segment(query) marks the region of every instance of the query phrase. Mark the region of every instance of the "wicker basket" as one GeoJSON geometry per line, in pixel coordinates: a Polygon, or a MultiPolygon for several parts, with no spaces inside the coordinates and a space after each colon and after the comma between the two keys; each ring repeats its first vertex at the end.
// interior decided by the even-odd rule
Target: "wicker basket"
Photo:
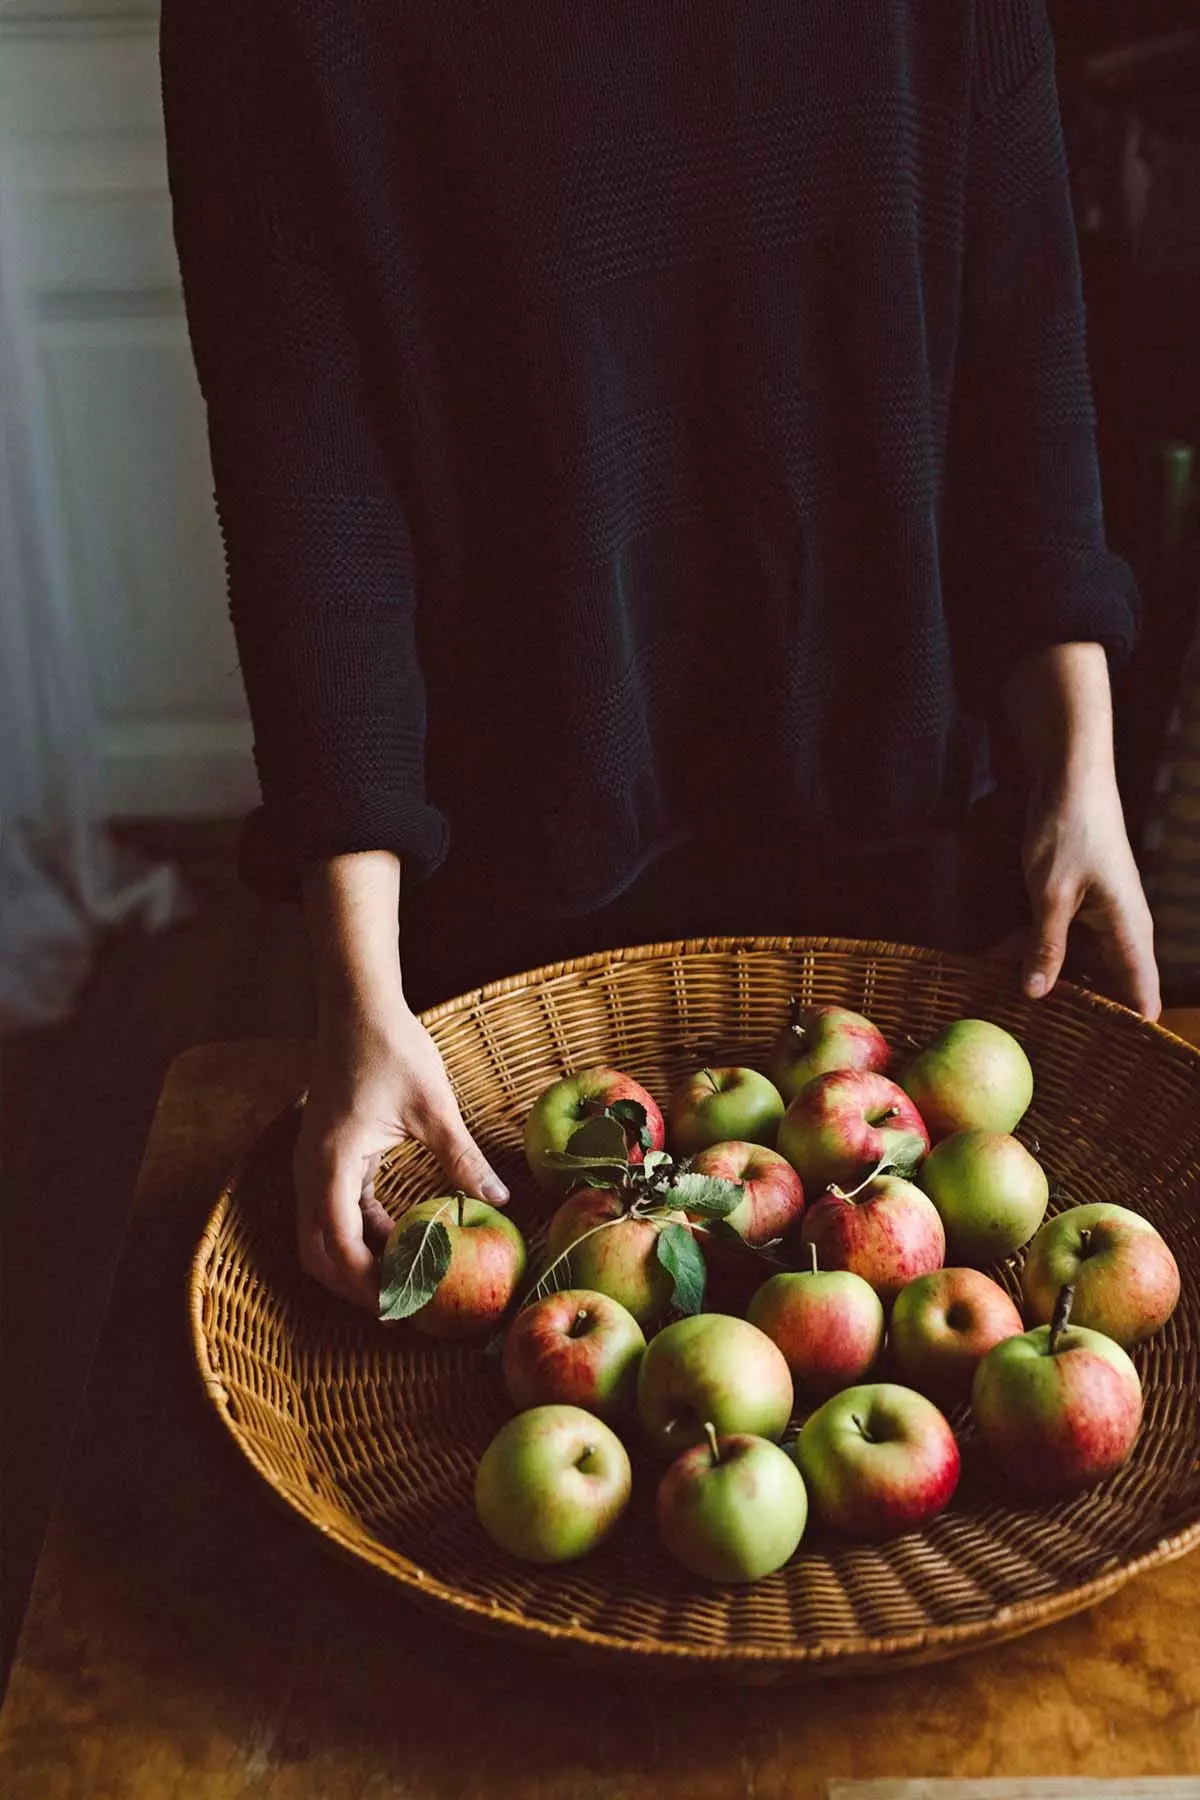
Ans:
{"type": "MultiPolygon", "coordinates": [[[[1037,1148],[1052,1178],[1053,1208],[1106,1197],[1137,1208],[1165,1231],[1183,1269],[1183,1295],[1172,1323],[1135,1353],[1146,1395],[1144,1430],[1129,1465],[1100,1487],[1068,1503],[1022,1507],[990,1475],[963,1411],[952,1417],[964,1448],[964,1476],[952,1507],[923,1532],[875,1548],[813,1530],[786,1568],[749,1588],[707,1587],[677,1568],[655,1540],[650,1514],[653,1474],[639,1470],[631,1512],[606,1546],[581,1562],[551,1571],[518,1565],[491,1547],[474,1519],[471,1497],[474,1464],[507,1412],[496,1367],[475,1348],[435,1346],[407,1326],[385,1330],[327,1295],[299,1271],[294,1252],[289,1157],[298,1110],[278,1121],[243,1160],[211,1216],[191,1268],[190,1301],[195,1350],[208,1394],[242,1451],[274,1490],[333,1545],[465,1623],[660,1671],[769,1682],[942,1658],[1037,1627],[1102,1599],[1135,1574],[1200,1543],[1200,1208],[1200,1054],[1165,1032],[1094,996],[1064,987],[1036,1006],[1015,995],[1010,974],[995,966],[900,947],[832,939],[701,939],[603,954],[496,983],[426,1013],[473,1130],[513,1189],[512,1214],[538,1247],[549,1208],[526,1176],[520,1150],[523,1116],[543,1086],[567,1070],[608,1061],[642,1079],[661,1102],[675,1077],[706,1060],[758,1062],[784,1017],[789,997],[846,1004],[870,1014],[891,1038],[924,1037],[954,1016],[985,1015],[1013,1030],[1029,1049],[1038,1090],[1020,1135],[1037,1148]]],[[[429,1154],[408,1144],[387,1161],[378,1190],[392,1212],[443,1187],[429,1154]]],[[[1020,1257],[995,1272],[1016,1295],[1020,1257]]]]}

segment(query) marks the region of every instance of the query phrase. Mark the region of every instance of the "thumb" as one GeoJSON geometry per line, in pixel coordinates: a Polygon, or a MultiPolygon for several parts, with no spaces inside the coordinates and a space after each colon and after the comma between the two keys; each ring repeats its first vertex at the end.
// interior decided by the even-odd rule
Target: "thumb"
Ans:
{"type": "Polygon", "coordinates": [[[1060,975],[1066,954],[1069,929],[1078,906],[1078,894],[1070,883],[1057,883],[1032,896],[1034,919],[1028,936],[1026,953],[1022,960],[1022,982],[1026,995],[1037,999],[1050,991],[1060,975]]]}
{"type": "Polygon", "coordinates": [[[503,1205],[509,1200],[509,1191],[474,1140],[456,1107],[440,1114],[429,1126],[425,1135],[426,1145],[435,1156],[449,1180],[468,1194],[496,1205],[503,1205]]]}

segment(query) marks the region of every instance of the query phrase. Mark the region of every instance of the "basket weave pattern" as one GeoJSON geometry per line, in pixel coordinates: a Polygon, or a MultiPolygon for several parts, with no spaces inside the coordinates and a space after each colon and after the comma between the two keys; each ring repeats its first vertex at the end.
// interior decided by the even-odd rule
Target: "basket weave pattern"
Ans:
{"type": "MultiPolygon", "coordinates": [[[[867,1012],[896,1046],[962,1015],[985,1016],[1015,1032],[1031,1054],[1037,1093],[1018,1135],[1042,1157],[1052,1180],[1051,1210],[1103,1198],[1133,1207],[1162,1228],[1180,1263],[1184,1291],[1172,1322],[1134,1355],[1146,1391],[1143,1432],[1129,1465],[1093,1492],[1055,1505],[1015,1505],[975,1445],[965,1408],[951,1415],[964,1447],[964,1477],[952,1506],[923,1532],[878,1547],[850,1543],[814,1527],[785,1569],[747,1588],[708,1588],[673,1564],[655,1538],[651,1518],[654,1472],[637,1458],[632,1509],[607,1545],[580,1563],[549,1571],[513,1563],[488,1543],[474,1518],[471,1495],[476,1460],[508,1413],[497,1366],[474,1347],[436,1346],[408,1325],[384,1329],[336,1301],[302,1274],[295,1258],[289,1164],[296,1114],[277,1123],[248,1154],[210,1217],[190,1273],[194,1350],[211,1400],[253,1466],[326,1540],[469,1624],[551,1640],[679,1673],[709,1670],[752,1680],[791,1679],[942,1657],[1043,1624],[1102,1598],[1139,1570],[1200,1543],[1200,1055],[1102,999],[1063,987],[1037,1006],[1023,1000],[1001,968],[901,947],[830,939],[699,939],[590,957],[495,984],[426,1013],[472,1129],[512,1189],[511,1211],[537,1255],[552,1206],[530,1183],[520,1150],[524,1115],[545,1085],[567,1070],[608,1062],[641,1079],[662,1103],[675,1079],[705,1061],[761,1064],[792,996],[867,1012]]],[[[385,1163],[376,1190],[391,1213],[445,1188],[433,1160],[418,1145],[402,1145],[385,1163]]],[[[992,1272],[1019,1298],[1019,1255],[992,1272]]]]}

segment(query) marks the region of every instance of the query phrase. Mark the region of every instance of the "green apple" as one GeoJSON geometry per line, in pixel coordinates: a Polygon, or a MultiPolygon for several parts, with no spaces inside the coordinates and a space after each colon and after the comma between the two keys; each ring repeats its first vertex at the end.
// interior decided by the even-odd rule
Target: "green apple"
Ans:
{"type": "Polygon", "coordinates": [[[519,1311],[505,1335],[501,1360],[502,1374],[509,1397],[517,1410],[553,1403],[574,1404],[603,1417],[619,1417],[634,1410],[637,1370],[646,1346],[643,1331],[630,1312],[609,1296],[595,1290],[569,1289],[548,1294],[519,1311]]]}
{"type": "Polygon", "coordinates": [[[842,1069],[886,1072],[892,1052],[878,1028],[862,1014],[830,1004],[801,1008],[793,1001],[791,1017],[778,1036],[770,1054],[768,1073],[787,1104],[794,1099],[807,1082],[819,1075],[842,1069]]]}
{"type": "Polygon", "coordinates": [[[1025,1051],[1015,1037],[990,1021],[965,1017],[945,1026],[907,1066],[900,1083],[915,1104],[934,1141],[967,1130],[981,1129],[1010,1134],[1025,1113],[1033,1097],[1033,1072],[1025,1051]]]}
{"type": "Polygon", "coordinates": [[[686,1450],[664,1473],[656,1494],[656,1522],[669,1551],[691,1572],[716,1582],[752,1582],[774,1572],[790,1558],[801,1541],[807,1520],[807,1494],[802,1476],[792,1459],[772,1441],[749,1434],[718,1435],[710,1425],[705,1442],[686,1450]]]}
{"type": "Polygon", "coordinates": [[[1043,1221],[1049,1197],[1049,1182],[1040,1164],[1018,1139],[1008,1134],[982,1129],[952,1133],[934,1146],[917,1175],[917,1182],[934,1202],[945,1226],[948,1258],[957,1264],[984,1264],[999,1261],[1028,1241],[1043,1221]]]}
{"type": "MultiPolygon", "coordinates": [[[[576,1189],[558,1208],[551,1221],[545,1248],[548,1264],[569,1250],[570,1285],[603,1292],[623,1306],[643,1328],[653,1323],[669,1308],[674,1296],[674,1279],[658,1259],[658,1226],[647,1219],[629,1215],[622,1195],[613,1189],[589,1186],[576,1189]]],[[[689,1225],[684,1212],[672,1211],[663,1222],[689,1225]]]]}
{"type": "Polygon", "coordinates": [[[521,1560],[542,1564],[564,1563],[588,1553],[607,1536],[623,1512],[631,1494],[631,1467],[625,1448],[610,1427],[582,1409],[571,1405],[542,1405],[517,1414],[502,1427],[485,1452],[477,1468],[474,1491],[477,1516],[485,1531],[499,1547],[521,1560]]]}
{"type": "MultiPolygon", "coordinates": [[[[571,1136],[587,1120],[619,1100],[636,1100],[645,1110],[652,1148],[661,1149],[666,1141],[662,1113],[651,1095],[634,1079],[608,1066],[592,1066],[552,1082],[540,1095],[527,1116],[524,1133],[525,1156],[532,1175],[543,1190],[552,1194],[565,1194],[577,1178],[573,1170],[555,1167],[548,1159],[550,1153],[567,1151],[571,1136]]],[[[644,1152],[639,1144],[630,1142],[628,1161],[640,1165],[644,1152]]]]}
{"type": "Polygon", "coordinates": [[[412,1326],[429,1336],[440,1339],[458,1339],[480,1334],[498,1324],[514,1295],[526,1267],[526,1249],[522,1235],[509,1217],[481,1200],[465,1196],[431,1198],[409,1207],[393,1228],[384,1251],[385,1263],[401,1234],[417,1231],[436,1219],[449,1236],[451,1251],[449,1266],[432,1297],[410,1317],[412,1326]]]}
{"type": "Polygon", "coordinates": [[[979,1270],[967,1267],[946,1267],[918,1277],[902,1288],[894,1303],[889,1328],[889,1349],[903,1379],[941,1404],[950,1404],[967,1398],[978,1362],[996,1343],[1022,1333],[1024,1326],[1016,1306],[1005,1290],[979,1270]]]}
{"type": "Polygon", "coordinates": [[[781,1096],[765,1075],[746,1067],[703,1068],[683,1081],[670,1096],[667,1112],[667,1135],[674,1154],[680,1158],[689,1157],[710,1146],[736,1140],[773,1146],[785,1106],[781,1096]]]}
{"type": "Polygon", "coordinates": [[[1142,1416],[1141,1383],[1132,1361],[1119,1345],[1100,1332],[1058,1322],[1066,1310],[1060,1296],[1055,1322],[998,1343],[980,1362],[971,1389],[972,1412],[984,1444],[1001,1471],[1024,1488],[1038,1495],[1065,1495],[1081,1491],[1110,1475],[1126,1461],[1136,1440],[1142,1416]]]}
{"type": "Polygon", "coordinates": [[[860,1537],[879,1540],[919,1530],[948,1504],[958,1484],[961,1455],[947,1419],[927,1397],[891,1382],[850,1387],[826,1401],[805,1423],[792,1449],[806,1483],[811,1503],[820,1518],[836,1529],[860,1537]]]}
{"type": "Polygon", "coordinates": [[[863,1381],[884,1347],[885,1317],[881,1300],[866,1280],[849,1270],[818,1270],[815,1247],[811,1248],[813,1268],[805,1272],[782,1272],[769,1278],[756,1292],[749,1306],[747,1318],[775,1342],[785,1356],[797,1392],[821,1399],[847,1386],[863,1381]]]}
{"type": "Polygon", "coordinates": [[[786,1360],[777,1346],[761,1331],[742,1318],[706,1312],[669,1324],[651,1340],[639,1370],[637,1402],[639,1416],[648,1440],[667,1456],[706,1440],[706,1423],[711,1422],[719,1434],[742,1433],[778,1440],[786,1428],[793,1406],[793,1386],[786,1360]]]}
{"type": "Polygon", "coordinates": [[[1101,1332],[1123,1345],[1135,1344],[1153,1334],[1171,1317],[1180,1295],[1180,1276],[1175,1257],[1153,1224],[1139,1213],[1112,1203],[1099,1202],[1071,1207],[1044,1223],[1031,1244],[1022,1274],[1022,1289],[1028,1315],[1033,1322],[1049,1322],[1063,1284],[1073,1285],[1072,1323],[1101,1332]]]}

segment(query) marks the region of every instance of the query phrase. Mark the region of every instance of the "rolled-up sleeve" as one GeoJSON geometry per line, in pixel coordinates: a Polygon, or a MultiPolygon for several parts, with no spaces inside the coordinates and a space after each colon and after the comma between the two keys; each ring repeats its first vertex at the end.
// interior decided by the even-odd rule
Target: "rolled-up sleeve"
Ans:
{"type": "Polygon", "coordinates": [[[978,0],[975,10],[974,64],[966,201],[967,235],[947,465],[944,568],[962,684],[971,699],[989,711],[1004,681],[1023,658],[1053,644],[1076,641],[1102,642],[1115,669],[1125,660],[1134,640],[1140,603],[1132,571],[1106,546],[1080,266],[1056,82],[1054,49],[1043,0],[978,0]]]}
{"type": "Polygon", "coordinates": [[[238,0],[163,0],[160,44],[163,104],[174,227],[192,349],[206,408],[216,505],[224,544],[229,605],[252,722],[262,804],[243,829],[241,867],[247,885],[274,898],[296,898],[305,862],[362,849],[393,849],[418,880],[438,865],[448,848],[448,824],[425,792],[426,707],[417,643],[415,574],[408,510],[372,404],[372,372],[319,119],[306,115],[302,44],[279,42],[276,10],[238,0]]]}

